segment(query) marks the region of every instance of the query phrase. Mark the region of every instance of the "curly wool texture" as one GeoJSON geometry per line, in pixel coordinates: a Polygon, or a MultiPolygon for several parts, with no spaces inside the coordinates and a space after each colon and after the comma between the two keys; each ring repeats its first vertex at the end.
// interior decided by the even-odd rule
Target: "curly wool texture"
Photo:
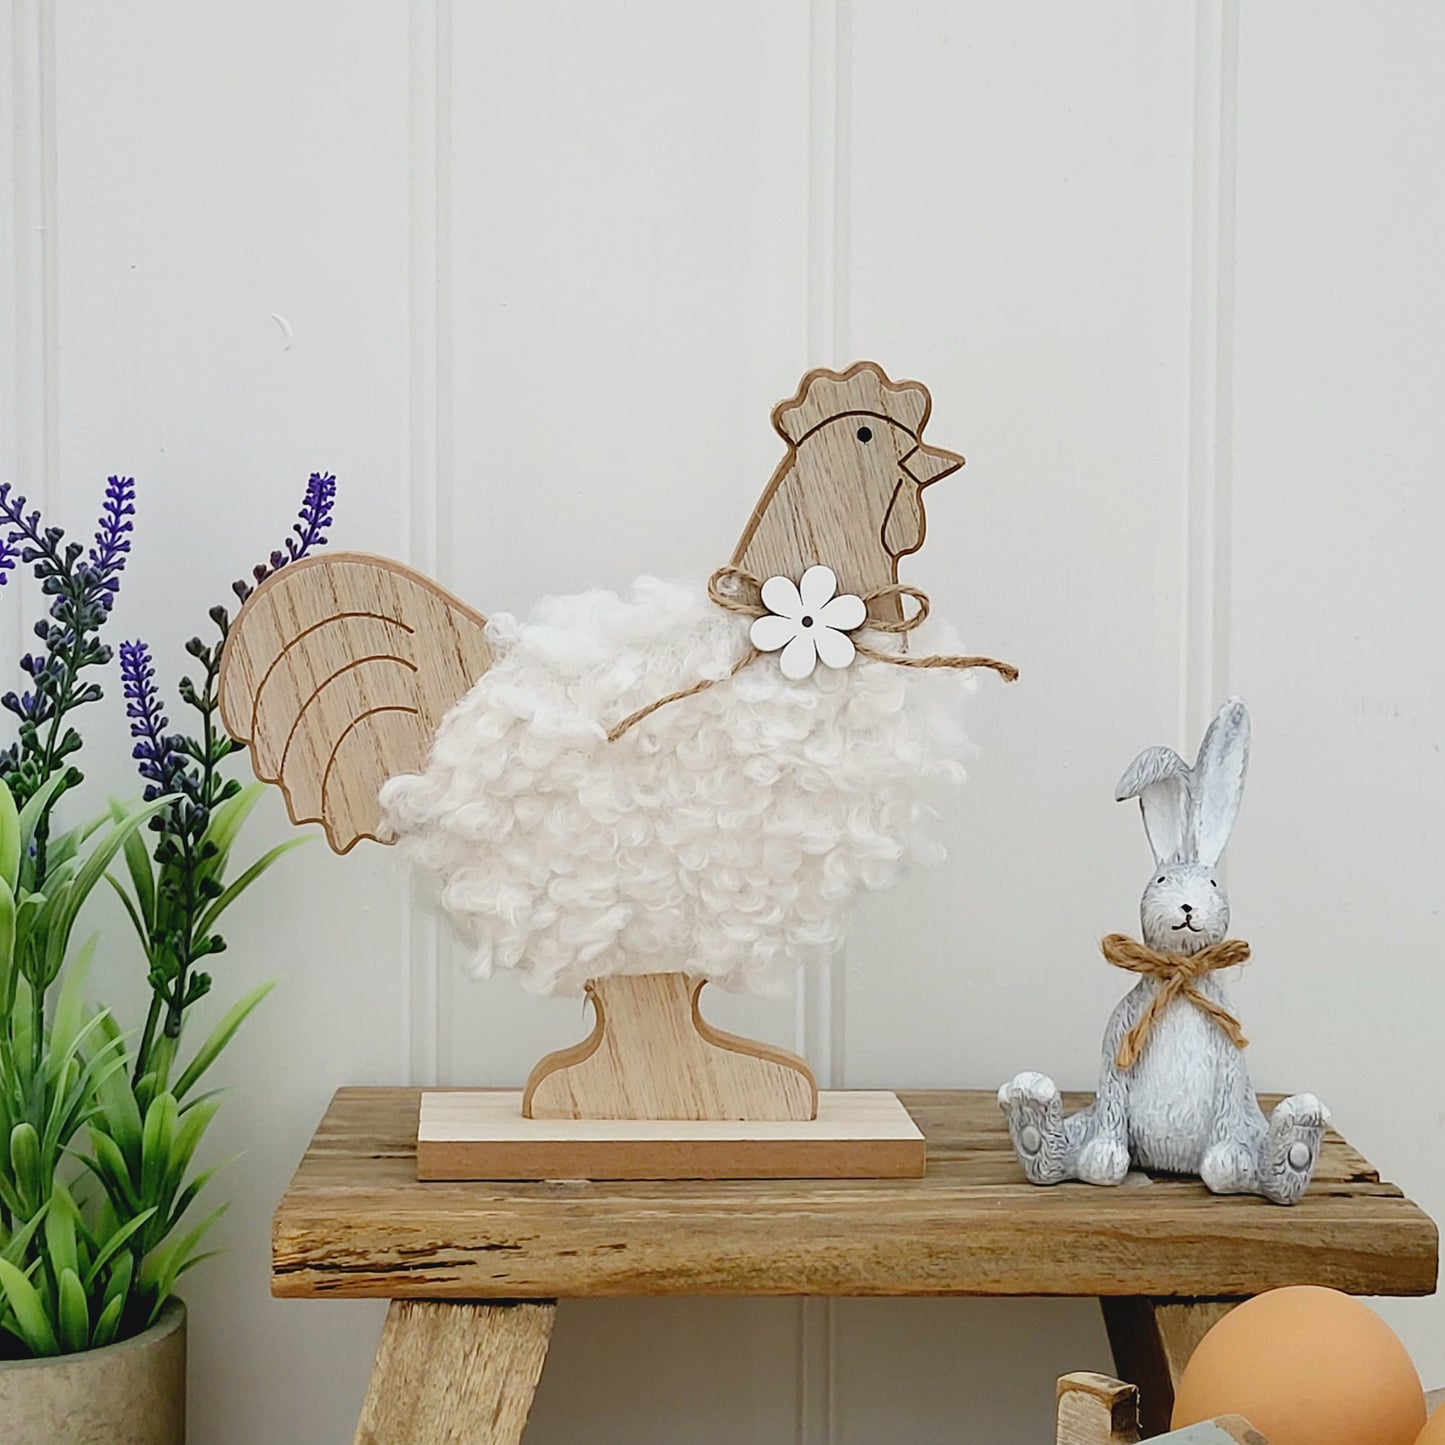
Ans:
{"type": "MultiPolygon", "coordinates": [[[[390,829],[412,857],[440,876],[442,902],[475,944],[474,974],[513,968],[535,992],[579,992],[591,976],[686,969],[732,989],[779,993],[795,968],[832,955],[843,941],[847,904],[859,890],[887,887],[910,859],[938,862],[944,850],[928,838],[928,785],[963,780],[962,675],[862,661],[790,684],[771,655],[758,658],[729,681],[726,676],[747,648],[747,621],[711,604],[701,584],[639,579],[626,597],[603,591],[546,599],[528,621],[498,613],[488,626],[499,660],[441,723],[425,773],[392,778],[380,793],[390,829]],[[636,708],[706,677],[718,685],[661,709],[609,744],[605,731],[636,708]]],[[[947,632],[932,623],[913,634],[915,653],[949,647],[947,632]]]]}

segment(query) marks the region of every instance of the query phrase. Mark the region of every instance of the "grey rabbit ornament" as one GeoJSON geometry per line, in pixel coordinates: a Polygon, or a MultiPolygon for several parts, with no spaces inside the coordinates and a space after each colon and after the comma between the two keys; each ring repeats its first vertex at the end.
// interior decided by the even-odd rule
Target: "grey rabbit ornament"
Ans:
{"type": "Polygon", "coordinates": [[[1229,903],[1214,870],[1235,822],[1242,796],[1250,743],[1249,713],[1243,701],[1233,697],[1222,706],[1206,732],[1193,767],[1167,746],[1145,749],[1128,768],[1115,791],[1118,802],[1138,797],[1155,864],[1141,902],[1142,946],[1122,935],[1112,935],[1102,944],[1107,959],[1142,976],[1114,1011],[1105,1035],[1096,1102],[1066,1119],[1058,1087],[1041,1073],[1023,1072],[998,1091],[1015,1150],[1028,1181],[1044,1186],[1075,1179],[1098,1185],[1118,1185],[1132,1165],[1165,1173],[1198,1175],[1215,1194],[1257,1194],[1279,1204],[1294,1204],[1305,1193],[1315,1167],[1329,1113],[1312,1093],[1286,1098],[1267,1120],[1259,1107],[1243,1057],[1244,1039],[1218,972],[1248,957],[1248,945],[1229,938],[1229,903]]]}

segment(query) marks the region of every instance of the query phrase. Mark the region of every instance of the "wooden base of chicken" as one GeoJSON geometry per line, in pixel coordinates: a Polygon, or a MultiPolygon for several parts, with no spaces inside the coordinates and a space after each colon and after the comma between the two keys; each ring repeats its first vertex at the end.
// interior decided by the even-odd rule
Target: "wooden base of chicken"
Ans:
{"type": "Polygon", "coordinates": [[[590,982],[586,991],[596,1014],[592,1035],[573,1047],[546,1055],[532,1071],[523,1094],[522,1115],[535,1119],[600,1119],[806,1121],[817,1117],[818,1089],[806,1061],[784,1050],[714,1029],[701,1016],[698,999],[706,980],[677,972],[602,978],[590,982]]]}

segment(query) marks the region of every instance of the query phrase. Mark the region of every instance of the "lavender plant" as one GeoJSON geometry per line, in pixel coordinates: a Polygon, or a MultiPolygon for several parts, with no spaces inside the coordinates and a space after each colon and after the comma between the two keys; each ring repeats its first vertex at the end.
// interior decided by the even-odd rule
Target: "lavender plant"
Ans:
{"type": "MultiPolygon", "coordinates": [[[[81,674],[110,662],[112,652],[99,635],[112,609],[131,547],[135,490],[134,478],[109,477],[101,516],[89,554],[81,542],[65,542],[63,529],[43,526],[39,511],[26,512],[26,498],[13,493],[10,483],[0,484],[0,525],[5,528],[0,546],[0,586],[18,560],[31,565],[45,595],[53,597],[48,619],[34,624],[43,651],[23,655],[19,665],[32,684],[22,695],[10,690],[0,697],[0,706],[19,718],[18,737],[0,753],[0,776],[22,808],[82,745],[82,738],[66,719],[77,709],[102,697],[99,685],[81,674]]],[[[44,817],[63,792],[82,781],[78,768],[67,766],[44,817]]]]}
{"type": "MultiPolygon", "coordinates": [[[[227,886],[222,882],[233,840],[263,790],[259,783],[244,788],[219,768],[239,747],[218,724],[217,678],[230,619],[227,608],[217,604],[208,614],[218,634],[210,644],[195,636],[185,646],[199,669],[199,678],[182,677],[178,689],[182,702],[195,711],[198,727],[193,734],[172,733],[156,685],[151,652],[143,640],[121,644],[121,673],[145,800],[171,795],[174,801],[150,823],[159,836],[150,857],[137,839],[125,850],[132,892],[120,891],[148,956],[153,997],[133,1069],[138,1089],[150,1075],[164,1088],[186,1010],[210,992],[212,978],[196,965],[226,947],[215,926],[224,910],[283,854],[303,840],[291,840],[272,849],[227,886]]],[[[253,582],[237,581],[232,587],[242,603],[267,575],[325,545],[333,516],[336,484],[332,474],[311,474],[291,537],[252,573],[253,582]]]]}
{"type": "MultiPolygon", "coordinates": [[[[51,603],[48,619],[35,627],[43,649],[21,659],[30,689],[0,699],[19,720],[15,740],[0,752],[0,1327],[14,1351],[38,1356],[98,1347],[143,1329],[159,1315],[181,1274],[206,1257],[199,1245],[222,1208],[191,1225],[189,1211],[215,1171],[194,1171],[194,1155],[221,1101],[195,1087],[271,986],[265,984],[236,1002],[186,1060],[181,1053],[186,1013],[212,990],[212,977],[198,965],[225,948],[216,926],[223,912],[292,845],[279,845],[230,878],[231,851],[261,786],[243,787],[221,769],[236,747],[217,724],[217,678],[230,615],[224,606],[210,610],[217,637],[186,644],[198,667],[179,683],[180,699],[198,715],[194,733],[170,732],[149,648],[141,641],[122,643],[120,671],[145,799],[63,832],[53,826],[58,803],[84,780],[74,762],[84,743],[71,717],[102,694],[92,672],[113,656],[103,637],[132,543],[134,481],[111,477],[95,539],[88,551],[0,486],[0,586],[20,562],[30,565],[51,603]],[[96,939],[70,950],[79,908],[104,876],[122,899],[145,950],[152,1001],[138,1039],[125,1034],[109,1011],[85,1006],[86,976],[96,939]],[[119,855],[126,864],[124,882],[105,871],[119,855]]],[[[313,474],[292,537],[252,574],[254,582],[325,543],[336,499],[334,477],[313,474]]],[[[243,601],[254,583],[234,584],[243,601]]]]}

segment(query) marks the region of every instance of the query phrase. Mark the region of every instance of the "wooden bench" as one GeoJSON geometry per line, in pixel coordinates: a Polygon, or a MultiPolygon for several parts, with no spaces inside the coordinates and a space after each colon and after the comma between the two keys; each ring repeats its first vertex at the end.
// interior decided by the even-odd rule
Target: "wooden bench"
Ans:
{"type": "Polygon", "coordinates": [[[1072,1184],[1039,1190],[1023,1181],[992,1093],[918,1090],[899,1095],[928,1140],[928,1168],[923,1179],[639,1182],[419,1183],[416,1178],[417,1089],[347,1088],[337,1093],[274,1217],[272,1293],[287,1298],[384,1298],[393,1300],[356,1439],[360,1445],[434,1445],[459,1439],[505,1445],[519,1441],[543,1363],[558,1299],[600,1296],[726,1295],[903,1296],[1089,1296],[1102,1303],[1118,1374],[1139,1386],[1145,1437],[1167,1430],[1175,1380],[1202,1333],[1241,1299],[1274,1287],[1311,1282],[1362,1295],[1421,1295],[1435,1290],[1438,1238],[1433,1222],[1337,1135],[1330,1134],[1308,1197],[1294,1208],[1210,1195],[1197,1180],[1132,1178],[1113,1190],[1072,1184]]]}

